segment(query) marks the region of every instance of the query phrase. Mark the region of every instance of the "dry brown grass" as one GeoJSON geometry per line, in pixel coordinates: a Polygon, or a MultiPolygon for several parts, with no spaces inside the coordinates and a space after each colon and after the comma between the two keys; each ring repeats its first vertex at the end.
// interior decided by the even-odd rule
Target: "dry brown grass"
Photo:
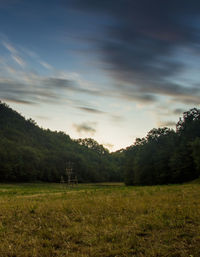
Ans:
{"type": "Polygon", "coordinates": [[[169,186],[137,187],[114,186],[110,185],[104,186],[82,186],[72,189],[65,189],[57,185],[38,185],[0,185],[0,257],[34,257],[75,256],[79,257],[128,256],[149,257],[153,256],[194,257],[200,257],[200,185],[193,184],[169,186]]]}

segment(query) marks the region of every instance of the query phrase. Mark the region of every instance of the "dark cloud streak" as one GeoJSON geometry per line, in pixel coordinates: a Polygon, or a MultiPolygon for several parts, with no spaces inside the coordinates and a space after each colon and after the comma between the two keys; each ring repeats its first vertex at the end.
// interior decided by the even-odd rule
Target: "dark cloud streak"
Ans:
{"type": "MultiPolygon", "coordinates": [[[[84,88],[77,81],[73,80],[66,79],[53,77],[42,77],[36,76],[32,81],[28,83],[22,79],[18,81],[16,81],[12,78],[0,80],[0,97],[7,99],[15,99],[16,101],[20,101],[29,102],[37,104],[44,102],[56,103],[60,100],[71,100],[68,91],[74,93],[78,95],[83,94],[89,95],[97,97],[106,97],[117,98],[132,101],[132,100],[140,102],[151,103],[157,101],[154,95],[144,93],[134,92],[132,90],[131,94],[128,89],[124,88],[123,92],[118,91],[109,89],[103,91],[99,89],[91,88],[84,88]]],[[[86,106],[82,106],[78,109],[92,113],[103,114],[104,112],[100,110],[86,106]]],[[[78,102],[74,99],[71,99],[77,105],[78,102]]]]}
{"type": "Polygon", "coordinates": [[[89,107],[91,108],[87,107],[78,107],[80,110],[95,114],[104,114],[106,113],[97,109],[93,108],[89,107]]]}
{"type": "MultiPolygon", "coordinates": [[[[195,51],[200,47],[200,27],[198,22],[200,11],[200,1],[174,0],[163,1],[157,0],[101,0],[75,0],[72,4],[73,7],[83,11],[85,13],[92,14],[95,23],[102,15],[107,15],[109,22],[104,28],[104,33],[97,33],[88,38],[94,45],[101,57],[103,67],[117,82],[121,81],[121,92],[125,89],[123,83],[129,85],[126,92],[139,92],[140,95],[147,94],[157,94],[171,96],[183,95],[188,94],[193,96],[200,92],[198,88],[186,88],[182,81],[179,83],[171,82],[183,72],[186,67],[186,62],[177,58],[177,51],[185,47],[195,51]],[[96,13],[98,18],[94,18],[96,13]]],[[[183,99],[179,98],[180,102],[183,99]]]]}
{"type": "Polygon", "coordinates": [[[7,98],[5,97],[1,99],[2,101],[14,103],[18,104],[33,105],[34,105],[34,103],[29,101],[23,100],[18,99],[18,98],[13,97],[9,97],[7,98]]]}
{"type": "Polygon", "coordinates": [[[79,134],[85,133],[83,134],[89,134],[94,135],[96,132],[96,128],[95,128],[97,124],[96,122],[84,122],[80,124],[73,124],[74,127],[79,134]]]}

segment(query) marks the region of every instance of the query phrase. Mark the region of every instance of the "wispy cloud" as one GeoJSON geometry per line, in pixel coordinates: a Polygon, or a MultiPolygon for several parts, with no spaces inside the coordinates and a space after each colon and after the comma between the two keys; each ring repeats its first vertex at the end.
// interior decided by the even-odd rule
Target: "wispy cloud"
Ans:
{"type": "Polygon", "coordinates": [[[117,123],[124,121],[124,117],[123,117],[120,115],[112,114],[111,116],[111,120],[117,123]]]}
{"type": "Polygon", "coordinates": [[[4,97],[0,99],[3,101],[13,103],[20,104],[33,105],[34,103],[29,101],[17,99],[17,96],[16,98],[14,97],[10,98],[12,97],[5,98],[7,97],[4,97]]]}
{"type": "Polygon", "coordinates": [[[49,70],[52,70],[53,68],[51,65],[44,61],[39,60],[39,63],[45,68],[49,70]]]}
{"type": "Polygon", "coordinates": [[[18,52],[17,51],[10,43],[3,41],[3,44],[6,49],[12,54],[17,54],[18,52]]]}
{"type": "MultiPolygon", "coordinates": [[[[126,119],[120,113],[116,114],[112,109],[105,112],[105,108],[100,108],[89,104],[81,99],[88,98],[95,99],[94,102],[101,98],[113,102],[127,101],[147,105],[147,104],[152,105],[159,101],[158,94],[170,97],[172,105],[178,102],[191,103],[196,103],[200,104],[199,87],[196,85],[190,87],[182,86],[177,83],[158,80],[151,80],[151,76],[147,84],[143,84],[142,86],[138,86],[139,84],[132,84],[122,79],[116,82],[115,86],[110,85],[102,91],[101,83],[92,83],[82,78],[81,75],[75,72],[70,72],[57,70],[50,64],[42,60],[42,58],[36,53],[20,47],[16,47],[8,40],[4,40],[3,45],[7,50],[14,62],[18,64],[22,68],[26,67],[26,69],[20,69],[3,59],[0,62],[1,68],[0,85],[1,99],[10,102],[29,105],[45,103],[58,104],[58,105],[67,104],[76,109],[78,109],[90,115],[100,115],[110,121],[121,123],[126,119]],[[42,75],[42,73],[29,69],[29,65],[28,60],[31,58],[43,67],[49,70],[49,75],[42,75]],[[28,55],[28,59],[24,58],[28,55]]],[[[96,133],[95,123],[85,123],[81,124],[74,124],[74,127],[78,133],[88,133],[92,135],[96,133]]],[[[179,114],[172,111],[171,114],[179,114]]],[[[113,72],[111,68],[111,73],[113,72]]]]}
{"type": "Polygon", "coordinates": [[[20,57],[16,55],[12,55],[13,60],[22,67],[25,67],[25,61],[20,57]]]}
{"type": "Polygon", "coordinates": [[[10,43],[3,41],[3,43],[4,47],[8,50],[10,54],[12,59],[19,65],[24,68],[26,64],[25,62],[20,56],[18,52],[10,43]]]}
{"type": "Polygon", "coordinates": [[[81,134],[85,134],[94,135],[96,133],[96,129],[97,123],[95,122],[84,122],[80,124],[73,124],[73,126],[78,133],[81,134]]]}
{"type": "Polygon", "coordinates": [[[105,114],[105,112],[94,108],[88,107],[76,107],[79,109],[86,112],[94,114],[105,114]]]}

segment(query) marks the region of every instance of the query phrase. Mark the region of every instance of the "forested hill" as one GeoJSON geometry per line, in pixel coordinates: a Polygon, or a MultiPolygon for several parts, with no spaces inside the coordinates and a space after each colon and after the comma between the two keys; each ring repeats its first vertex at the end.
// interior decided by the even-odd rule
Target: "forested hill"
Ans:
{"type": "Polygon", "coordinates": [[[133,145],[124,150],[125,157],[124,162],[125,178],[126,184],[133,185],[146,185],[159,184],[180,183],[193,180],[200,176],[200,110],[195,108],[183,113],[183,118],[180,118],[176,126],[176,133],[173,129],[165,128],[152,129],[145,138],[138,138],[133,145]]]}
{"type": "Polygon", "coordinates": [[[65,177],[66,162],[70,161],[73,162],[74,169],[77,174],[79,182],[90,182],[113,181],[118,181],[122,179],[119,168],[116,164],[115,160],[104,147],[92,139],[88,139],[72,140],[69,136],[62,132],[54,132],[40,128],[31,118],[27,120],[18,113],[10,108],[5,104],[0,101],[0,182],[11,181],[40,181],[59,182],[62,175],[65,177]]]}
{"type": "Polygon", "coordinates": [[[104,147],[91,138],[72,140],[69,136],[62,132],[54,132],[40,128],[32,119],[26,119],[18,113],[10,108],[5,104],[0,102],[0,182],[21,182],[36,181],[59,182],[62,176],[66,178],[65,168],[68,161],[72,162],[79,181],[80,182],[125,181],[127,185],[149,185],[158,184],[181,183],[200,177],[200,110],[195,108],[183,113],[183,118],[179,120],[176,127],[176,131],[165,127],[165,128],[152,129],[145,138],[137,138],[134,144],[129,147],[110,154],[104,147]]]}

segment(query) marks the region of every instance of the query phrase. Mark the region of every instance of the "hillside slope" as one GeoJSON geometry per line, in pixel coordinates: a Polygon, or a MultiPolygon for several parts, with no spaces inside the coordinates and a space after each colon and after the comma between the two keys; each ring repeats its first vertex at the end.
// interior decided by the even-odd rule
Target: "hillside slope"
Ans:
{"type": "Polygon", "coordinates": [[[74,169],[78,176],[78,180],[81,182],[86,182],[115,181],[120,180],[120,175],[116,168],[111,156],[108,151],[92,139],[84,140],[72,140],[69,136],[62,132],[54,132],[40,128],[31,118],[27,120],[18,113],[10,108],[5,104],[0,102],[0,182],[5,181],[47,181],[56,182],[60,181],[61,176],[65,176],[65,172],[66,162],[71,161],[74,165],[74,169]]]}

